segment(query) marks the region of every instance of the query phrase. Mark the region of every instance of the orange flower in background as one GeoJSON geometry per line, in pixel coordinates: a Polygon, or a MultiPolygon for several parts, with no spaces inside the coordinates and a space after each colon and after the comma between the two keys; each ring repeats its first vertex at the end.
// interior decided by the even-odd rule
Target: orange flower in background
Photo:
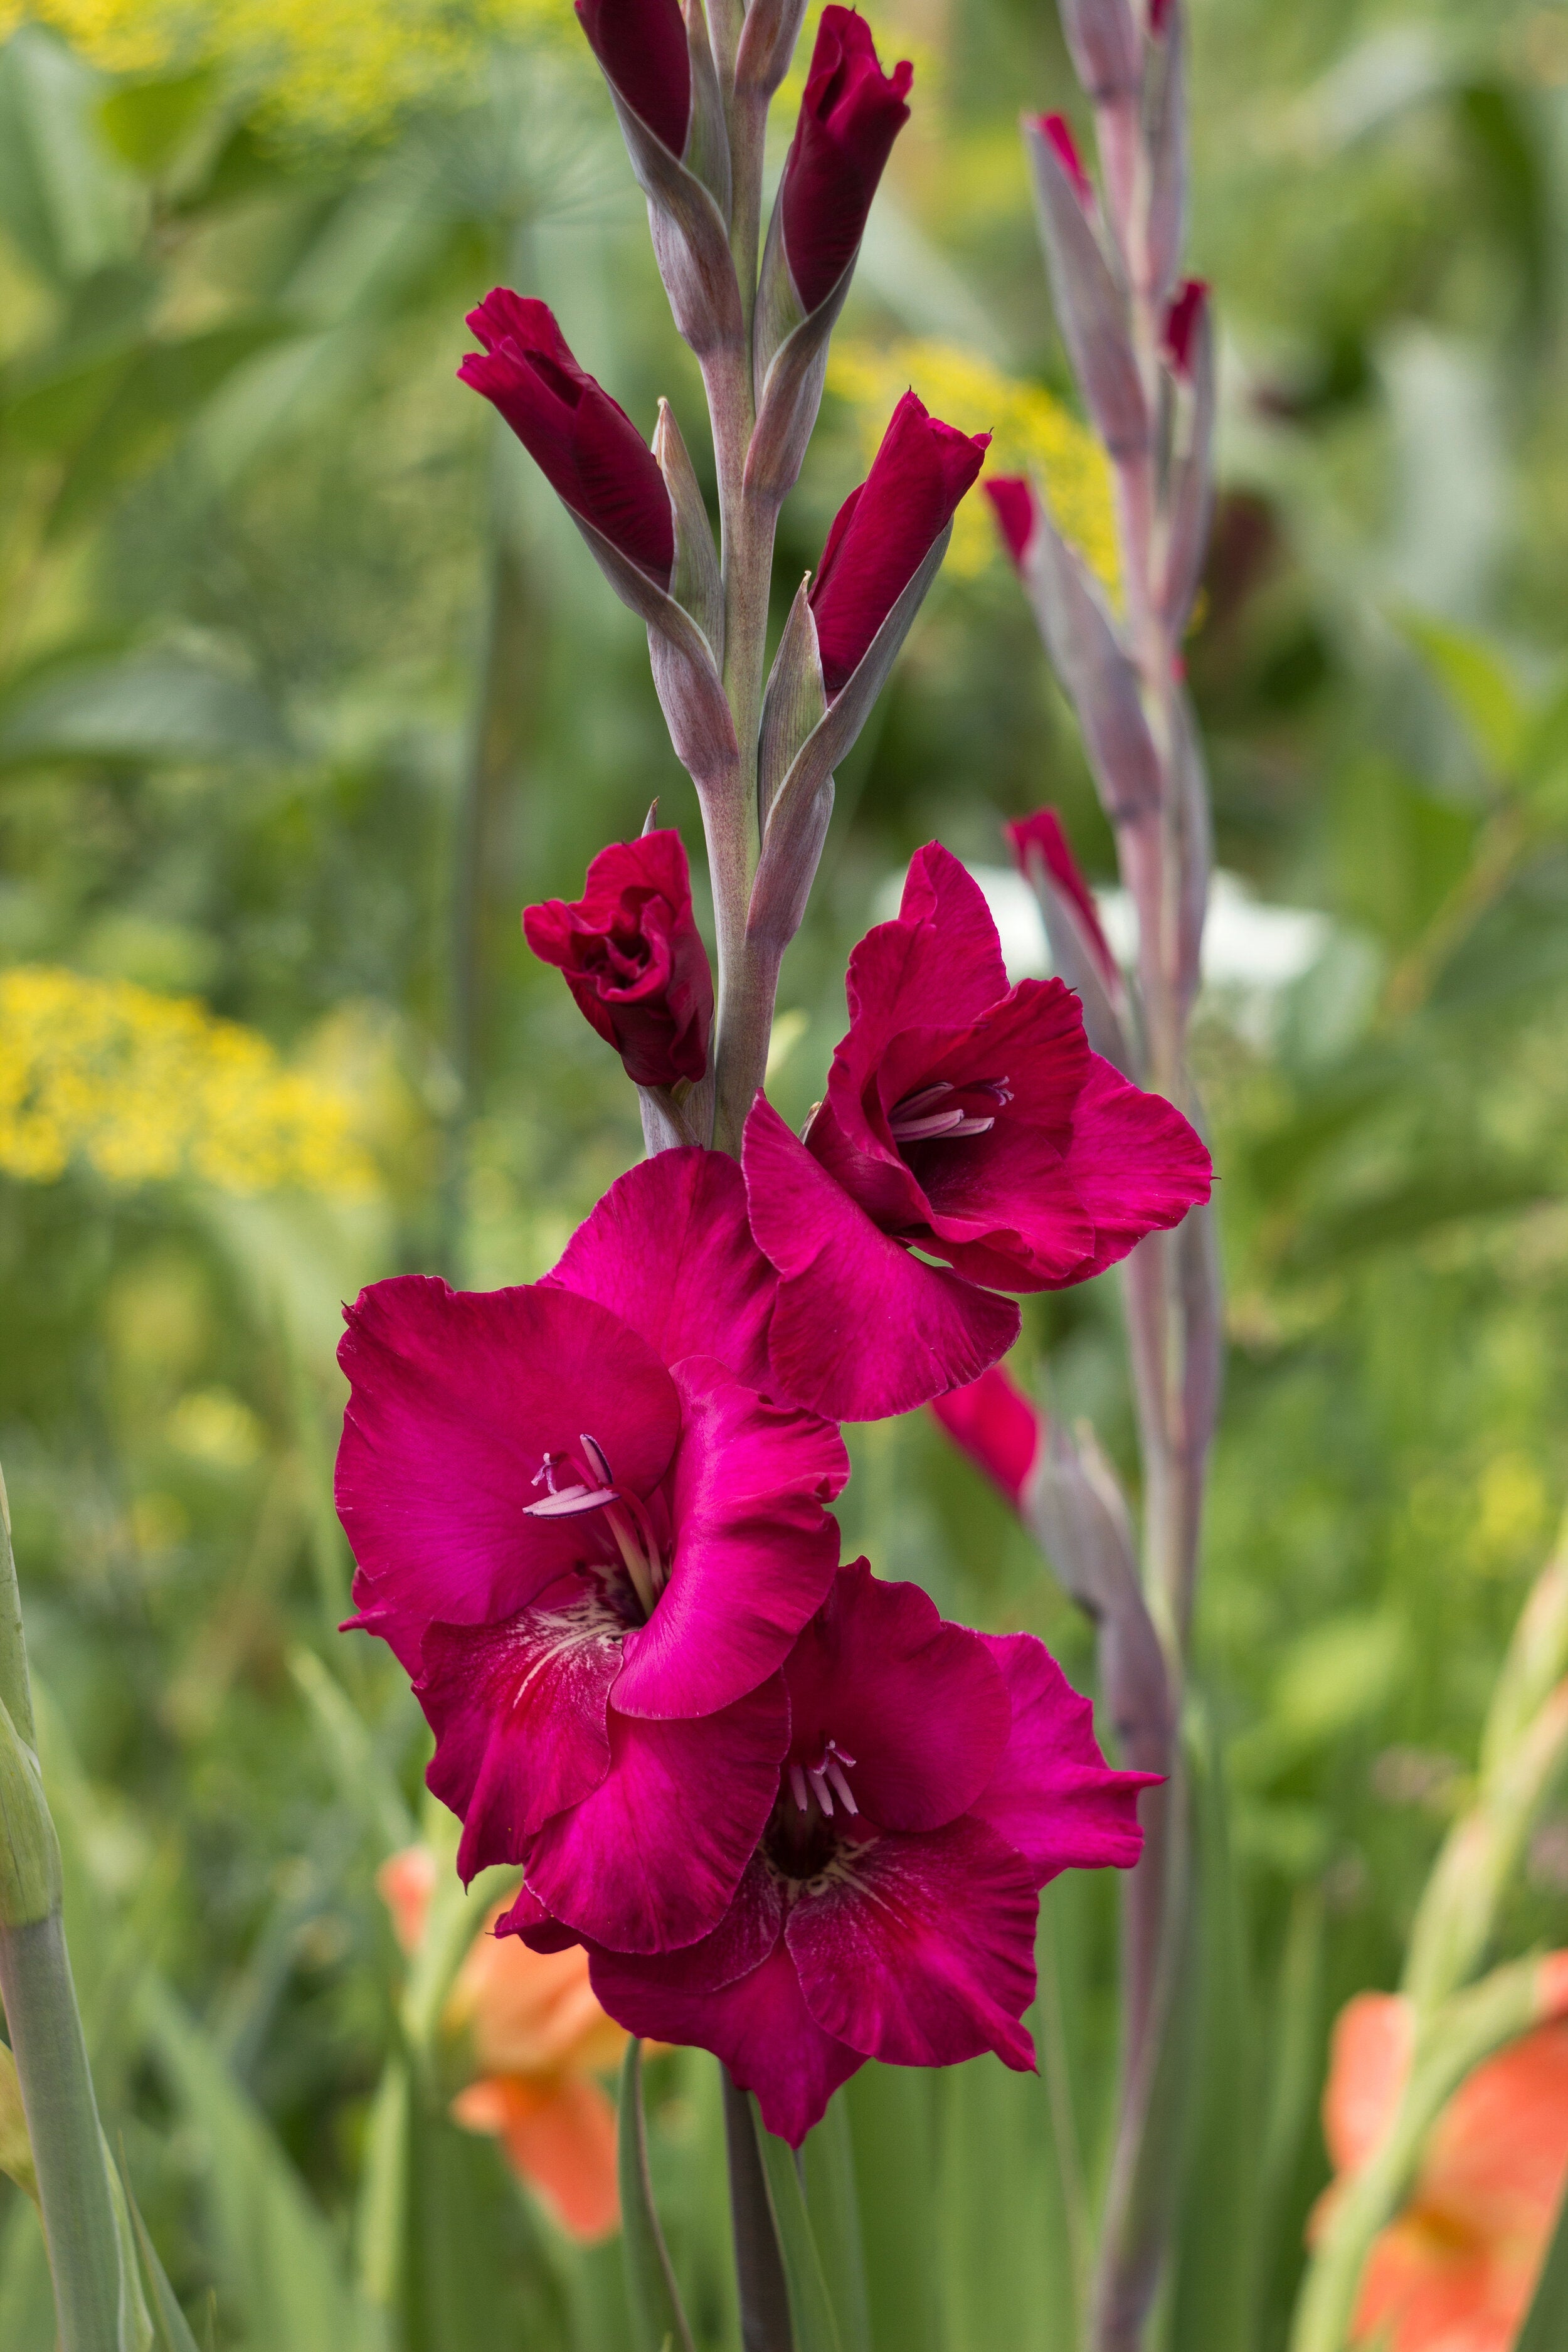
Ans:
{"type": "MultiPolygon", "coordinates": [[[[1568,1955],[1555,1955],[1542,1966],[1540,2011],[1547,2019],[1474,2070],[1436,2119],[1407,2204],[1373,2242],[1352,2330],[1354,2343],[1374,2342],[1390,2352],[1509,2352],[1530,2305],[1568,2176],[1568,1955]]],[[[1403,2090],[1414,2037],[1411,2005],[1398,1995],[1363,1994],[1350,2001],[1336,2024],[1323,2114],[1325,2137],[1337,2177],[1314,2212],[1311,2233],[1316,2235],[1344,2179],[1364,2164],[1387,2127],[1403,2090]]]]}
{"type": "MultiPolygon", "coordinates": [[[[535,1954],[514,1937],[498,1939],[492,1932],[506,1902],[495,1905],[459,1969],[442,2017],[451,2035],[466,2035],[477,2074],[450,2104],[453,2119],[465,2129],[499,2137],[512,2169],[535,2190],[562,2226],[582,2242],[602,2240],[618,2227],[615,2108],[595,2073],[616,2065],[627,2037],[605,2013],[589,1987],[587,1956],[579,1947],[555,1954],[535,1954]]],[[[389,1858],[376,1878],[401,1948],[412,1952],[421,1937],[438,1865],[429,1849],[416,1845],[389,1858]]]]}

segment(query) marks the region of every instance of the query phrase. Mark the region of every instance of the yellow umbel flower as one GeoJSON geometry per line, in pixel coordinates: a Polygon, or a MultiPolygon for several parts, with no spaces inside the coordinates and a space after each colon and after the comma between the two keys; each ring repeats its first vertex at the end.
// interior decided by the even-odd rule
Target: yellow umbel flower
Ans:
{"type": "Polygon", "coordinates": [[[51,26],[88,61],[111,73],[153,73],[174,67],[226,63],[263,87],[273,117],[316,131],[362,135],[381,131],[409,105],[434,103],[477,81],[490,40],[563,30],[572,21],[561,0],[0,0],[0,39],[27,21],[51,26]]]}
{"type": "MultiPolygon", "coordinates": [[[[1026,474],[1035,478],[1064,537],[1073,543],[1114,597],[1120,585],[1110,464],[1094,436],[1062,404],[1040,387],[1009,376],[969,350],[940,341],[909,340],[884,346],[857,340],[833,346],[827,372],[827,388],[855,409],[868,464],[898,398],[911,387],[932,413],[970,435],[989,430],[994,437],[984,467],[987,475],[1026,474]]],[[[958,509],[949,561],[959,572],[973,576],[993,555],[997,540],[984,499],[972,494],[958,509]]]]}
{"type": "Polygon", "coordinates": [[[194,1000],[163,996],[127,981],[95,979],[57,967],[19,965],[0,971],[0,1171],[32,1181],[51,1182],[78,1162],[116,1185],[189,1176],[231,1192],[253,1193],[289,1185],[340,1198],[363,1198],[375,1189],[373,1166],[353,1136],[353,1106],[314,1076],[285,1066],[266,1039],[243,1026],[215,1017],[194,1000]]]}

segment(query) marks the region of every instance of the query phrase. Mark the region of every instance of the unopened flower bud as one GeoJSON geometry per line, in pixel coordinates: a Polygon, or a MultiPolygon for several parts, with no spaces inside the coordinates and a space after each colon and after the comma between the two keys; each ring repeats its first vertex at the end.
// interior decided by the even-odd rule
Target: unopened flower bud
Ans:
{"type": "Polygon", "coordinates": [[[1073,905],[1104,978],[1115,986],[1120,982],[1119,970],[1102,926],[1094,898],[1076,861],[1056,810],[1047,805],[1025,818],[1010,822],[1004,827],[1021,876],[1033,883],[1037,859],[1049,880],[1073,905]]]}
{"type": "Polygon", "coordinates": [[[989,477],[983,486],[1005,547],[1015,565],[1022,568],[1035,530],[1037,509],[1035,492],[1024,477],[989,477]]]}
{"type": "Polygon", "coordinates": [[[870,29],[859,16],[843,6],[830,5],[824,10],[792,146],[785,163],[779,199],[785,256],[804,310],[808,314],[826,299],[854,257],[881,174],[897,135],[909,118],[908,95],[914,69],[906,60],[886,75],[879,63],[870,29]]]}
{"type": "Polygon", "coordinates": [[[691,108],[691,75],[687,27],[678,0],[575,0],[575,12],[598,62],[617,95],[677,158],[682,155],[686,144],[691,108]]]}
{"type": "Polygon", "coordinates": [[[931,415],[912,390],[899,402],[866,481],[849,495],[833,522],[810,595],[826,692],[831,698],[844,688],[884,622],[979,473],[991,436],[971,436],[931,415]]]}
{"type": "Polygon", "coordinates": [[[458,375],[497,407],[569,509],[664,590],[669,590],[675,561],[675,533],[670,501],[658,462],[628,416],[595,380],[578,366],[548,305],[500,287],[467,318],[470,330],[486,348],[465,358],[458,375]]]}
{"type": "Polygon", "coordinates": [[[1131,0],[1059,0],[1062,26],[1077,74],[1087,90],[1099,100],[1125,95],[1138,89],[1142,70],[1142,39],[1131,0]]]}
{"type": "Polygon", "coordinates": [[[664,1087],[700,1079],[706,1071],[714,993],[707,954],[693,913],[686,854],[678,832],[666,828],[604,849],[589,866],[584,895],[577,902],[549,901],[525,909],[522,919],[525,937],[535,956],[561,969],[578,1007],[595,1032],[620,1053],[629,1076],[641,1087],[664,1087]]]}
{"type": "Polygon", "coordinates": [[[1079,151],[1073,131],[1066,118],[1058,113],[1037,116],[1036,127],[1053,151],[1083,209],[1089,213],[1094,206],[1094,189],[1079,151]]]}
{"type": "Polygon", "coordinates": [[[1194,341],[1207,301],[1209,291],[1207,281],[1189,278],[1182,282],[1168,308],[1164,320],[1163,337],[1164,354],[1173,373],[1184,380],[1191,379],[1194,341]]]}
{"type": "Polygon", "coordinates": [[[953,1443],[998,1489],[1015,1510],[1018,1508],[1039,1452],[1041,1430],[1037,1411],[1001,1365],[993,1365],[974,1381],[934,1399],[930,1411],[953,1443]]]}

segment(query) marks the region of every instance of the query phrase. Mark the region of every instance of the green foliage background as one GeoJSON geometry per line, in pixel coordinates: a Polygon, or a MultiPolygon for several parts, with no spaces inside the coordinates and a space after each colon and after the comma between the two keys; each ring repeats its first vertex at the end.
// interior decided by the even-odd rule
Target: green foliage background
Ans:
{"type": "MultiPolygon", "coordinates": [[[[515,2191],[491,2148],[423,2114],[395,2289],[376,2289],[374,2216],[357,2210],[376,2088],[398,2046],[399,1966],[372,1873],[417,1818],[424,1727],[390,1661],[335,1632],[350,1570],[329,1507],[337,1301],[387,1271],[425,1267],[478,1286],[532,1278],[640,1143],[630,1090],[518,932],[522,902],[575,889],[590,854],[660,806],[698,848],[694,803],[667,746],[640,641],[540,482],[454,378],[465,308],[500,277],[552,299],[577,352],[645,426],[666,392],[697,447],[700,388],[668,320],[606,102],[560,25],[482,16],[426,111],[404,94],[327,111],[263,48],[201,41],[117,75],[88,9],[16,30],[0,59],[0,956],[198,995],[353,1092],[380,1180],[369,1202],[0,1176],[0,1437],[69,1878],[68,1917],[104,2098],[176,2286],[221,2346],[593,2347],[627,2342],[614,2252],[577,2258],[515,2191]]],[[[1324,2158],[1315,2119],[1328,2022],[1352,1990],[1393,1982],[1415,1895],[1465,1786],[1499,1654],[1568,1490],[1568,665],[1567,347],[1568,29],[1555,10],[1414,0],[1194,0],[1194,265],[1214,281],[1226,352],[1221,507],[1189,672],[1213,759],[1218,861],[1267,900],[1323,910],[1333,927],[1312,971],[1271,996],[1215,990],[1200,1030],[1231,1305],[1228,1395],[1213,1487],[1199,1654],[1214,1801],[1207,1966],[1191,2023],[1191,2190],[1163,2330],[1173,2352],[1279,2344],[1324,2158]]],[[[869,2070],[849,2099],[875,2352],[1011,2352],[1069,2340],[1079,2174],[1093,2195],[1113,2032],[1114,1890],[1085,1882],[1047,1898],[1044,2085],[980,2064],[932,2081],[869,2070]]],[[[1080,751],[1008,572],[944,579],[846,772],[817,896],[780,995],[804,1020],[775,1090],[792,1117],[813,1098],[839,1026],[843,959],[904,858],[928,836],[995,866],[1000,819],[1054,798],[1097,879],[1112,862],[1080,751]]],[[[871,21],[917,57],[921,110],[889,176],[846,327],[862,337],[937,336],[1070,396],[1031,230],[1016,114],[1073,96],[1047,0],[906,0],[871,21]]],[[[1037,1629],[1086,1680],[1090,1644],[1005,1510],[921,1418],[859,1433],[846,1538],[973,1622],[1037,1629]]],[[[654,2069],[654,2168],[703,2343],[734,2342],[711,2069],[684,2055],[654,2069]]],[[[1028,1304],[1025,1366],[1135,1468],[1113,1300],[1106,1284],[1028,1304]]],[[[780,541],[785,597],[859,467],[858,420],[832,401],[780,541]]],[[[40,2352],[53,2340],[36,2220],[0,2183],[0,2343],[40,2352]]],[[[1538,1832],[1507,1945],[1568,1944],[1568,1812],[1538,1832]]]]}

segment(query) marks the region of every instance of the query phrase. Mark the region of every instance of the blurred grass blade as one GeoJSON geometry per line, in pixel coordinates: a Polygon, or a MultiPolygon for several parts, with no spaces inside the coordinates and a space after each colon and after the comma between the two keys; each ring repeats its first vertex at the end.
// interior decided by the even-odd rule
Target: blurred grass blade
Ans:
{"type": "Polygon", "coordinates": [[[653,2200],[642,2092],[640,2041],[634,2036],[627,2044],[621,2074],[618,2144],[618,2162],[624,2265],[637,2352],[695,2352],[653,2200]]]}
{"type": "Polygon", "coordinates": [[[1560,2352],[1568,2342],[1568,2191],[1564,2193],[1558,2213],[1555,2228],[1531,2306],[1513,2352],[1560,2352]]]}
{"type": "Polygon", "coordinates": [[[795,2352],[845,2352],[806,2200],[797,2159],[787,2143],[766,2131],[752,2102],[752,2118],[785,2274],[795,2352]]]}
{"type": "Polygon", "coordinates": [[[884,2066],[872,2062],[860,2070],[841,2094],[847,2112],[858,2176],[863,2254],[874,2352],[939,2352],[936,2174],[931,2082],[915,2070],[884,2066]]]}
{"type": "Polygon", "coordinates": [[[118,2194],[129,2219],[151,2304],[151,2342],[154,2352],[201,2352],[175,2296],[138,2206],[122,2160],[118,2169],[118,2194]]]}
{"type": "Polygon", "coordinates": [[[843,2352],[871,2352],[871,2336],[854,2154],[847,2109],[842,2095],[834,2096],[820,2125],[809,2134],[802,2150],[806,2207],[821,2258],[832,2305],[838,2319],[843,2352]]]}

